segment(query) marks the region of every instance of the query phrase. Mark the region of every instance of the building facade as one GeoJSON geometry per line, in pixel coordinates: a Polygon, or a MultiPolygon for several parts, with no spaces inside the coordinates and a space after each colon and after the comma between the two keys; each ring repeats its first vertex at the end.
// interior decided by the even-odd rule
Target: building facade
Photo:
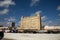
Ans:
{"type": "Polygon", "coordinates": [[[49,26],[47,25],[43,28],[46,30],[60,30],[60,26],[49,26]]]}
{"type": "Polygon", "coordinates": [[[39,14],[35,14],[35,15],[27,17],[23,17],[23,15],[21,18],[20,29],[31,29],[40,30],[41,28],[41,16],[39,14]]]}

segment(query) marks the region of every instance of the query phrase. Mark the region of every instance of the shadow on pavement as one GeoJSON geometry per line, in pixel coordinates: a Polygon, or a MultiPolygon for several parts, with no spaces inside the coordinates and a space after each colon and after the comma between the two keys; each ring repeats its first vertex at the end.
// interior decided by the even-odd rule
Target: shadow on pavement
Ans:
{"type": "Polygon", "coordinates": [[[16,39],[12,39],[4,38],[1,40],[14,40],[16,39]]]}

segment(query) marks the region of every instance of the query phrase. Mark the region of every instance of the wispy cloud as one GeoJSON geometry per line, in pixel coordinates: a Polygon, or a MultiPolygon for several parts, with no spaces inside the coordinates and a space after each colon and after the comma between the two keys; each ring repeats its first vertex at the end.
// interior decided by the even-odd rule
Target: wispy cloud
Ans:
{"type": "Polygon", "coordinates": [[[10,11],[7,9],[5,9],[1,11],[0,12],[1,15],[6,14],[10,11]]]}
{"type": "Polygon", "coordinates": [[[6,22],[6,25],[4,26],[8,26],[11,27],[11,22],[6,22]]]}
{"type": "Polygon", "coordinates": [[[3,19],[10,22],[15,21],[16,21],[16,18],[12,17],[8,18],[3,19]]]}
{"type": "Polygon", "coordinates": [[[57,15],[60,16],[60,14],[57,15]]]}
{"type": "Polygon", "coordinates": [[[42,26],[46,25],[50,25],[48,24],[52,21],[47,21],[48,17],[46,16],[41,16],[42,26]]]}
{"type": "Polygon", "coordinates": [[[48,18],[46,16],[42,16],[41,19],[43,21],[47,20],[48,18]]]}
{"type": "Polygon", "coordinates": [[[16,3],[11,0],[3,0],[5,1],[0,1],[0,7],[9,7],[9,5],[16,5],[14,4],[16,3]]]}
{"type": "Polygon", "coordinates": [[[0,1],[0,7],[2,7],[3,8],[4,6],[4,9],[0,11],[0,15],[3,14],[1,15],[6,14],[9,12],[9,9],[8,9],[10,5],[15,5],[15,2],[11,0],[2,0],[4,1],[0,1]]]}
{"type": "Polygon", "coordinates": [[[39,11],[36,11],[35,14],[40,14],[41,13],[40,9],[39,11]]]}
{"type": "Polygon", "coordinates": [[[42,22],[42,26],[51,25],[53,25],[53,23],[50,19],[49,21],[46,21],[42,22]]]}
{"type": "Polygon", "coordinates": [[[41,17],[43,19],[41,19],[42,21],[42,25],[45,26],[45,25],[52,26],[60,26],[60,19],[54,20],[56,21],[48,20],[47,21],[48,17],[43,17],[45,16],[41,17]]]}
{"type": "Polygon", "coordinates": [[[19,22],[15,24],[16,27],[21,25],[21,21],[17,21],[19,22]]]}
{"type": "MultiPolygon", "coordinates": [[[[4,21],[2,21],[1,20],[0,25],[7,26],[11,26],[11,23],[16,21],[17,19],[14,17],[10,17],[8,18],[4,18],[4,21]]],[[[18,26],[17,24],[16,26],[18,26]]]]}
{"type": "Polygon", "coordinates": [[[57,8],[57,10],[60,10],[60,4],[57,8]]]}
{"type": "Polygon", "coordinates": [[[1,20],[0,25],[4,26],[6,23],[2,21],[1,20]]]}
{"type": "Polygon", "coordinates": [[[32,16],[36,14],[40,14],[42,12],[40,10],[36,11],[36,12],[31,14],[30,16],[32,16]]]}
{"type": "Polygon", "coordinates": [[[55,25],[55,23],[51,20],[47,20],[50,19],[46,16],[42,16],[41,18],[42,24],[42,26],[49,25],[55,25]]]}
{"type": "Polygon", "coordinates": [[[33,6],[41,0],[31,0],[30,6],[32,7],[33,6]]]}

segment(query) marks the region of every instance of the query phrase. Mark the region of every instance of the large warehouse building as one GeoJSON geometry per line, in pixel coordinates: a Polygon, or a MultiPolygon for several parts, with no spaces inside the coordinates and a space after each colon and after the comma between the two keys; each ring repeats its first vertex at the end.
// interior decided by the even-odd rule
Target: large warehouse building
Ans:
{"type": "Polygon", "coordinates": [[[23,17],[21,17],[20,29],[31,29],[40,30],[41,28],[41,15],[40,17],[39,13],[36,14],[32,16],[26,17],[21,16],[23,17]]]}

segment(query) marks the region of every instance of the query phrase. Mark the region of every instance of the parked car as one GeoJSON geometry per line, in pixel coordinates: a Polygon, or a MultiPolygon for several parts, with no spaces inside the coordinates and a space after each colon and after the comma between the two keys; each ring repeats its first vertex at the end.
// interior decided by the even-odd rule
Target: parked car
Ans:
{"type": "Polygon", "coordinates": [[[18,30],[10,30],[10,33],[18,33],[18,30]]]}
{"type": "Polygon", "coordinates": [[[4,37],[4,32],[2,31],[0,31],[0,40],[4,37]]]}

